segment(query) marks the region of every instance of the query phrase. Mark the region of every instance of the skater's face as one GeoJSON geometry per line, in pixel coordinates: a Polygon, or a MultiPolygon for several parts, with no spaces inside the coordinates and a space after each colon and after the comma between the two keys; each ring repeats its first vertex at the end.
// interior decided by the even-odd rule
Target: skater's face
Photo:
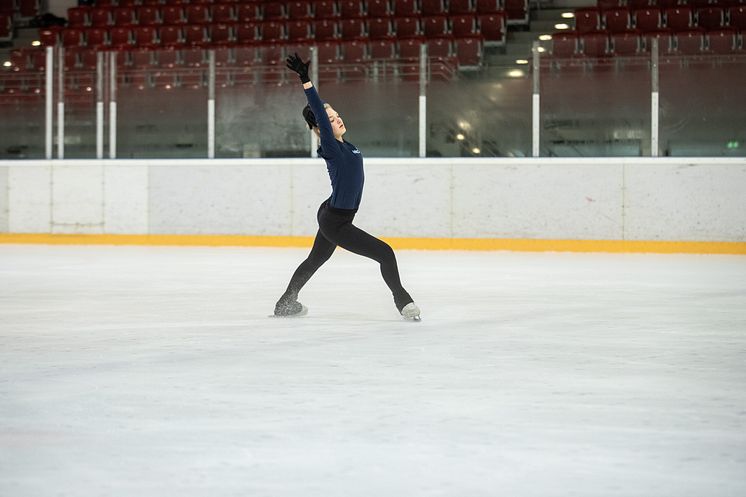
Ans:
{"type": "Polygon", "coordinates": [[[346,131],[346,128],[343,121],[338,113],[330,106],[326,106],[325,110],[326,110],[334,135],[336,139],[342,141],[342,137],[346,131]]]}

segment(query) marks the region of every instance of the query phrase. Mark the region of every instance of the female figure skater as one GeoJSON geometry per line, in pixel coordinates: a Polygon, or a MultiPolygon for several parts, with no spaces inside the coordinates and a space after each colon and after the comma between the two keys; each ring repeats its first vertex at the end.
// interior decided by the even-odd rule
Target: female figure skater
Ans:
{"type": "Polygon", "coordinates": [[[309,62],[304,63],[297,53],[287,58],[287,67],[298,74],[309,102],[302,112],[308,125],[320,138],[319,156],[325,159],[332,186],[332,195],[320,205],[317,216],[319,227],[311,252],[295,271],[285,292],[277,302],[274,312],[275,316],[298,316],[307,313],[307,308],[297,301],[299,292],[311,277],[330,257],[337,246],[377,261],[380,265],[382,276],[392,293],[396,307],[404,318],[419,320],[420,311],[410,295],[401,285],[395,254],[389,245],[353,225],[352,222],[361,200],[364,181],[363,160],[360,152],[355,146],[343,139],[346,128],[338,113],[329,105],[322,102],[308,75],[309,62]]]}

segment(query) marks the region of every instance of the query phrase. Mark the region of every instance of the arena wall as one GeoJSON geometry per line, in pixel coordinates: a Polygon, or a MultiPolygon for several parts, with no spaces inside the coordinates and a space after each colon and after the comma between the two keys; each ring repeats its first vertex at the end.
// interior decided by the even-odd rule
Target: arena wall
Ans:
{"type": "MultiPolygon", "coordinates": [[[[395,240],[421,240],[413,248],[511,248],[511,244],[489,244],[490,240],[534,242],[544,241],[675,242],[735,243],[742,251],[746,240],[746,159],[681,158],[410,159],[367,158],[366,163],[366,187],[356,224],[376,235],[395,240]]],[[[226,235],[243,237],[240,244],[262,244],[262,239],[275,240],[274,244],[305,245],[316,232],[315,215],[318,206],[331,192],[324,163],[317,159],[220,159],[216,160],[118,160],[0,161],[0,229],[3,241],[13,241],[23,234],[48,235],[98,235],[162,235],[179,235],[183,241],[226,235]]],[[[562,249],[560,243],[536,245],[540,247],[562,249]]]]}

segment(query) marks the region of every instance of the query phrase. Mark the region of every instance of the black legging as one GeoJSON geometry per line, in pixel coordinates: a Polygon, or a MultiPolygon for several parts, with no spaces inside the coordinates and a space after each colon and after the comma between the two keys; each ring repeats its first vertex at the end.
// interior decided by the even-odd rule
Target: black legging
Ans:
{"type": "Polygon", "coordinates": [[[300,291],[312,276],[331,256],[337,245],[353,253],[373,259],[379,263],[384,281],[392,292],[396,307],[400,310],[413,300],[401,284],[396,258],[392,249],[388,244],[358,228],[352,224],[356,212],[337,209],[330,207],[327,200],[320,205],[317,215],[319,227],[313,246],[309,255],[298,267],[293,275],[285,293],[281,298],[279,302],[291,302],[296,300],[300,291]]]}

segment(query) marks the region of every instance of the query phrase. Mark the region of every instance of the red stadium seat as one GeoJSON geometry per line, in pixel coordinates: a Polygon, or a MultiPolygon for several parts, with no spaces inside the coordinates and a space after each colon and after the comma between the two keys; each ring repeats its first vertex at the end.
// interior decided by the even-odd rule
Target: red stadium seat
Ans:
{"type": "Polygon", "coordinates": [[[624,32],[614,32],[610,34],[610,52],[618,56],[633,56],[639,54],[641,50],[640,32],[632,30],[624,32]]]}
{"type": "Polygon", "coordinates": [[[368,48],[366,42],[359,40],[352,40],[350,41],[346,41],[341,44],[341,61],[348,63],[360,63],[368,59],[368,48]]]}
{"type": "Polygon", "coordinates": [[[161,23],[159,12],[157,8],[152,6],[141,6],[136,8],[136,11],[139,25],[157,25],[161,23]]]}
{"type": "Polygon", "coordinates": [[[422,14],[426,16],[430,16],[443,15],[447,13],[447,12],[444,0],[422,0],[421,5],[422,14]]]}
{"type": "Polygon", "coordinates": [[[233,47],[226,45],[220,45],[212,47],[215,53],[215,64],[219,67],[232,65],[233,57],[233,47]]]}
{"type": "Polygon", "coordinates": [[[235,54],[235,61],[237,65],[242,66],[248,66],[256,64],[259,58],[258,55],[258,46],[254,44],[237,45],[234,50],[235,54]]]}
{"type": "Polygon", "coordinates": [[[693,25],[693,12],[691,8],[687,6],[678,6],[665,9],[664,11],[666,22],[666,27],[675,31],[682,31],[690,29],[693,25]]]}
{"type": "Polygon", "coordinates": [[[83,46],[85,45],[84,32],[81,28],[69,28],[62,31],[62,44],[64,47],[83,46]]]}
{"type": "Polygon", "coordinates": [[[518,24],[526,24],[528,21],[528,4],[527,0],[505,0],[505,9],[509,23],[518,24]]]}
{"type": "Polygon", "coordinates": [[[729,26],[733,28],[737,29],[741,31],[746,31],[746,5],[739,5],[737,6],[732,6],[728,9],[729,26]]]}
{"type": "Polygon", "coordinates": [[[115,25],[120,26],[132,26],[137,24],[136,11],[134,7],[118,7],[113,9],[113,21],[115,25]]]}
{"type": "Polygon", "coordinates": [[[633,12],[634,23],[636,29],[644,32],[657,31],[661,29],[662,25],[662,18],[660,9],[654,8],[648,8],[644,9],[638,9],[633,12]]]}
{"type": "Polygon", "coordinates": [[[584,8],[575,10],[575,30],[579,33],[592,32],[601,29],[601,12],[596,8],[584,8]]]}
{"type": "Polygon", "coordinates": [[[603,22],[605,29],[611,32],[625,32],[631,29],[631,21],[630,12],[626,9],[618,8],[603,11],[602,16],[603,22]]]}
{"type": "Polygon", "coordinates": [[[90,7],[86,6],[75,7],[69,8],[67,12],[68,18],[68,26],[73,27],[83,27],[89,25],[89,17],[90,7]]]}
{"type": "Polygon", "coordinates": [[[108,26],[112,24],[112,14],[113,8],[109,7],[95,7],[91,9],[89,16],[90,20],[90,26],[104,27],[108,26]]]}
{"type": "Polygon", "coordinates": [[[291,2],[287,5],[287,10],[288,18],[292,20],[305,20],[312,19],[313,15],[310,1],[297,1],[291,2]]]}
{"type": "Polygon", "coordinates": [[[316,19],[331,19],[339,17],[339,14],[336,8],[335,2],[330,0],[324,0],[320,1],[314,2],[314,13],[316,19]]]}
{"type": "Polygon", "coordinates": [[[451,58],[453,56],[452,39],[450,38],[429,38],[425,41],[428,47],[428,57],[442,60],[451,58]]]}
{"type": "Polygon", "coordinates": [[[109,30],[110,42],[110,46],[118,48],[123,48],[131,46],[133,39],[132,32],[131,28],[127,27],[114,27],[109,30]]]}
{"type": "Polygon", "coordinates": [[[13,49],[10,54],[10,61],[14,69],[23,70],[28,69],[29,65],[29,49],[13,49]]]}
{"type": "Polygon", "coordinates": [[[477,26],[477,18],[473,15],[457,15],[450,18],[452,34],[455,37],[462,37],[474,35],[478,33],[477,26]]]}
{"type": "Polygon", "coordinates": [[[490,14],[495,13],[502,12],[502,4],[501,0],[476,0],[476,10],[478,14],[490,14]]]}
{"type": "Polygon", "coordinates": [[[266,21],[278,21],[286,19],[285,5],[281,2],[273,1],[262,3],[262,19],[266,21]]]}
{"type": "Polygon", "coordinates": [[[155,65],[154,51],[147,48],[138,48],[130,50],[131,60],[131,67],[138,69],[145,69],[155,65]]]}
{"type": "Polygon", "coordinates": [[[441,37],[449,35],[447,17],[443,16],[436,16],[434,17],[427,17],[423,19],[423,30],[426,37],[441,37]]]}
{"type": "Polygon", "coordinates": [[[471,14],[476,13],[476,10],[472,4],[472,0],[449,0],[448,5],[448,11],[450,15],[458,15],[471,14]]]}
{"type": "Polygon", "coordinates": [[[184,23],[186,20],[183,8],[178,5],[167,5],[163,7],[161,11],[163,23],[172,25],[184,23]]]}
{"type": "Polygon", "coordinates": [[[99,51],[95,48],[81,47],[79,48],[74,48],[77,53],[77,67],[81,69],[88,70],[95,70],[97,66],[97,55],[99,51]]]}
{"type": "Polygon", "coordinates": [[[208,5],[199,4],[187,5],[185,11],[186,18],[188,23],[205,23],[210,21],[210,14],[208,5]]]}
{"type": "Polygon", "coordinates": [[[552,54],[554,57],[563,58],[573,57],[577,53],[578,37],[577,33],[569,31],[564,31],[562,32],[557,32],[552,35],[552,54]]]}
{"type": "Polygon", "coordinates": [[[375,60],[386,59],[394,59],[396,55],[396,45],[394,40],[388,39],[390,40],[374,40],[369,43],[370,58],[375,60]]]}
{"type": "MultiPolygon", "coordinates": [[[[182,48],[180,56],[185,65],[191,67],[201,67],[207,63],[207,55],[201,46],[194,45],[186,48],[182,48]]],[[[189,84],[195,84],[193,79],[189,77],[189,84]]]]}
{"type": "Polygon", "coordinates": [[[39,0],[18,0],[18,10],[21,18],[32,18],[38,16],[41,12],[41,5],[39,0]]]}
{"type": "Polygon", "coordinates": [[[288,40],[295,42],[300,42],[311,41],[314,39],[311,27],[311,22],[307,20],[296,20],[287,22],[286,27],[288,40]]]}
{"type": "Polygon", "coordinates": [[[252,3],[239,3],[236,7],[236,17],[237,21],[242,22],[256,22],[260,18],[257,5],[252,3]]]}
{"type": "Polygon", "coordinates": [[[159,49],[155,54],[155,61],[159,67],[174,67],[180,65],[179,55],[179,51],[174,47],[168,47],[165,49],[159,49]]]}
{"type": "Polygon", "coordinates": [[[226,23],[232,22],[236,20],[236,16],[235,12],[234,5],[229,3],[220,3],[212,6],[211,11],[211,17],[213,22],[226,23]]]}
{"type": "Polygon", "coordinates": [[[244,44],[253,43],[260,39],[259,36],[258,23],[254,22],[243,22],[235,25],[235,37],[237,42],[244,44]]]}
{"type": "Polygon", "coordinates": [[[421,51],[421,45],[426,41],[422,38],[410,38],[408,39],[402,39],[398,40],[398,50],[399,58],[407,60],[419,60],[421,51]]]}
{"type": "Polygon", "coordinates": [[[58,27],[47,27],[39,30],[39,40],[42,46],[55,46],[60,36],[62,29],[58,27]]]}
{"type": "Polygon", "coordinates": [[[696,55],[702,53],[704,49],[704,39],[705,31],[702,29],[693,29],[688,31],[676,32],[673,35],[673,39],[676,50],[677,53],[685,55],[696,55]]]}
{"type": "Polygon", "coordinates": [[[580,40],[578,52],[588,57],[598,58],[607,56],[608,52],[609,39],[607,32],[603,31],[580,33],[580,40]]]}
{"type": "Polygon", "coordinates": [[[143,47],[153,47],[158,45],[158,34],[156,28],[153,26],[138,26],[133,29],[134,37],[134,42],[136,46],[143,47]]]}
{"type": "Polygon", "coordinates": [[[164,25],[159,27],[158,31],[160,40],[162,45],[167,46],[174,46],[181,45],[183,42],[182,26],[178,25],[164,25]]]}
{"type": "Polygon", "coordinates": [[[710,52],[717,54],[729,54],[735,52],[737,48],[737,36],[738,34],[736,30],[729,28],[724,28],[717,30],[709,31],[707,34],[708,43],[710,52]]]}
{"type": "Polygon", "coordinates": [[[204,45],[208,41],[207,30],[204,24],[191,24],[184,27],[185,44],[193,46],[198,45],[204,45]]]}
{"type": "Polygon", "coordinates": [[[117,6],[122,7],[129,7],[136,8],[139,4],[140,6],[140,1],[138,0],[118,0],[117,6]]]}
{"type": "Polygon", "coordinates": [[[707,30],[712,30],[719,29],[725,25],[724,9],[720,7],[708,7],[706,8],[701,8],[697,10],[697,24],[698,26],[707,30]]]}
{"type": "MultiPolygon", "coordinates": [[[[70,47],[64,51],[64,67],[66,71],[74,71],[80,68],[79,52],[77,51],[88,49],[84,47],[70,47]]],[[[68,90],[70,83],[65,83],[68,90]]]]}
{"type": "Polygon", "coordinates": [[[208,26],[209,36],[210,43],[215,44],[223,45],[231,43],[233,41],[232,30],[230,25],[226,23],[213,23],[208,26]]]}
{"type": "Polygon", "coordinates": [[[392,30],[390,18],[372,18],[367,21],[367,31],[370,39],[374,40],[392,38],[392,30]]]}
{"type": "Polygon", "coordinates": [[[420,14],[419,6],[417,1],[413,0],[394,0],[394,6],[393,10],[395,16],[399,17],[403,17],[416,16],[420,14]]]}
{"type": "Polygon", "coordinates": [[[392,13],[390,4],[388,0],[367,0],[367,13],[369,17],[386,17],[391,15],[392,13]]]}
{"type": "Polygon", "coordinates": [[[483,14],[478,17],[479,21],[480,30],[486,45],[500,45],[505,43],[506,33],[507,33],[505,16],[503,12],[498,12],[490,14],[483,14]]]}
{"type": "MultiPolygon", "coordinates": [[[[86,45],[90,47],[99,47],[108,45],[109,34],[106,28],[101,28],[94,27],[86,29],[86,45]]],[[[123,28],[127,30],[130,28],[123,28]]]]}
{"type": "Polygon", "coordinates": [[[455,53],[459,68],[469,68],[481,66],[482,50],[482,42],[480,37],[466,37],[462,38],[454,38],[454,45],[455,53]]]}
{"type": "Polygon", "coordinates": [[[402,17],[394,19],[394,30],[397,38],[411,38],[420,37],[422,34],[418,17],[402,17]]]}
{"type": "Polygon", "coordinates": [[[360,39],[366,37],[365,25],[364,20],[357,18],[353,18],[351,19],[343,19],[340,21],[341,37],[345,40],[351,40],[360,39]]]}
{"type": "Polygon", "coordinates": [[[338,38],[338,26],[337,21],[326,19],[321,20],[316,20],[313,22],[315,39],[319,41],[330,41],[338,38]]]}
{"type": "Polygon", "coordinates": [[[342,18],[356,18],[365,16],[365,12],[362,0],[343,0],[339,2],[340,8],[340,13],[342,18]]]}
{"type": "MultiPolygon", "coordinates": [[[[341,57],[340,48],[340,42],[334,41],[327,41],[317,45],[318,53],[318,58],[319,64],[334,64],[339,62],[341,57]]],[[[362,44],[358,41],[349,41],[344,43],[344,45],[353,44],[362,44]]]]}
{"type": "Polygon", "coordinates": [[[280,22],[272,21],[265,21],[260,24],[260,30],[261,40],[266,41],[271,41],[275,42],[280,41],[285,39],[284,24],[280,22]]]}

